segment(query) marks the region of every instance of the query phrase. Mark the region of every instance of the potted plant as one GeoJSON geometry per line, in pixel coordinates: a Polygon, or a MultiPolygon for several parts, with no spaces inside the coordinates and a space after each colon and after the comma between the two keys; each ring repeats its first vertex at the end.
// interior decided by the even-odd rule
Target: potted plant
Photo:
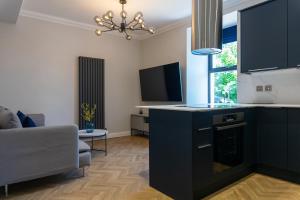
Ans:
{"type": "Polygon", "coordinates": [[[86,103],[84,103],[81,105],[82,111],[82,116],[85,121],[85,128],[87,133],[93,133],[94,131],[94,127],[95,129],[93,121],[95,117],[96,107],[96,105],[93,106],[93,107],[86,103]]]}

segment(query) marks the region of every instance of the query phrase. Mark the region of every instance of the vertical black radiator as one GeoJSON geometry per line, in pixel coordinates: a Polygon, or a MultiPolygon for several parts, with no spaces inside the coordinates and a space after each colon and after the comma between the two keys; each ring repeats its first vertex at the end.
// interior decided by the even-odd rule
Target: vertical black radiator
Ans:
{"type": "Polygon", "coordinates": [[[104,95],[104,61],[103,59],[83,57],[79,57],[79,116],[79,128],[84,130],[85,126],[85,122],[81,116],[82,112],[81,106],[83,103],[87,103],[92,106],[96,104],[97,108],[94,121],[93,121],[96,129],[105,129],[105,118],[104,95]]]}

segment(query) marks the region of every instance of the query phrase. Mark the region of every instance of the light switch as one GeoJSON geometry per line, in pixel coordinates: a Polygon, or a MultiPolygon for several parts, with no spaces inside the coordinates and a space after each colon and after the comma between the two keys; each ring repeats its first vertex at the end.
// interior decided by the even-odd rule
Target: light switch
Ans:
{"type": "Polygon", "coordinates": [[[265,91],[268,92],[272,92],[272,85],[266,85],[265,87],[265,91]]]}
{"type": "Polygon", "coordinates": [[[263,92],[264,88],[262,85],[258,85],[257,87],[256,85],[256,91],[259,92],[263,92]]]}

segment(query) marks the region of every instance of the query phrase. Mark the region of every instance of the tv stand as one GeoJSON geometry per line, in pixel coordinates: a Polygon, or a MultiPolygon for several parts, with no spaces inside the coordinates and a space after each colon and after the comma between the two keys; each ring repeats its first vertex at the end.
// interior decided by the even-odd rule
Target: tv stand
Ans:
{"type": "Polygon", "coordinates": [[[132,114],[131,117],[131,135],[137,134],[148,135],[149,135],[149,116],[148,116],[144,114],[132,114]]]}

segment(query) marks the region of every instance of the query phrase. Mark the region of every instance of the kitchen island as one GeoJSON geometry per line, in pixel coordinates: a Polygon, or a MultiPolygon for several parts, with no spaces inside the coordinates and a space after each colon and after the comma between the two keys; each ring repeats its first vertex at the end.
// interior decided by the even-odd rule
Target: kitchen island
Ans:
{"type": "Polygon", "coordinates": [[[150,125],[150,148],[149,152],[150,164],[150,186],[177,200],[198,200],[226,186],[255,171],[294,182],[299,182],[300,166],[300,123],[300,105],[286,105],[272,104],[264,105],[242,104],[233,105],[207,105],[187,106],[183,105],[173,106],[153,106],[139,107],[149,109],[150,125]]]}

